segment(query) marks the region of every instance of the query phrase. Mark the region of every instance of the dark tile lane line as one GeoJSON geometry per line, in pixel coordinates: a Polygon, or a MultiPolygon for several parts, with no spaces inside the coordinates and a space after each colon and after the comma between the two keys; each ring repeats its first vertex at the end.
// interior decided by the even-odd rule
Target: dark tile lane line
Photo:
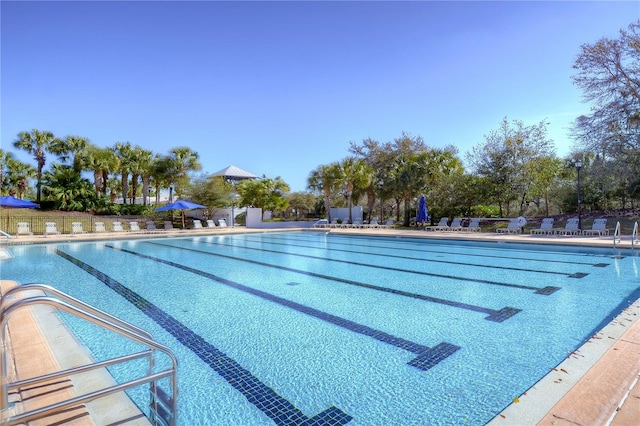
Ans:
{"type": "Polygon", "coordinates": [[[173,317],[121,283],[82,261],[56,248],[55,253],[95,277],[128,301],[172,335],[182,344],[188,348],[222,377],[232,386],[246,397],[248,401],[258,408],[278,425],[296,426],[301,425],[343,425],[351,421],[352,417],[333,406],[313,417],[308,417],[286,399],[278,395],[276,391],[263,383],[234,360],[218,349],[173,317]]]}
{"type": "MultiPolygon", "coordinates": [[[[422,252],[439,254],[462,255],[472,257],[492,258],[501,259],[515,259],[512,257],[506,256],[470,253],[460,253],[456,251],[448,251],[440,249],[436,250],[432,250],[428,249],[429,245],[421,242],[416,242],[412,244],[413,247],[407,248],[392,246],[377,245],[376,248],[389,249],[401,251],[408,251],[415,252],[417,248],[422,252]]],[[[602,267],[610,265],[607,263],[599,263],[571,261],[552,259],[526,258],[519,257],[514,260],[535,261],[549,263],[570,264],[602,267]]],[[[340,241],[333,241],[334,243],[346,246],[363,247],[368,248],[372,247],[371,245],[340,241]]],[[[596,254],[580,254],[580,256],[587,257],[594,257],[598,258],[615,259],[616,256],[596,254]]],[[[348,238],[353,238],[353,236],[331,235],[328,238],[346,240],[348,238]]],[[[510,252],[519,252],[530,253],[530,250],[510,250],[510,252]]],[[[284,239],[284,237],[279,237],[272,234],[268,234],[268,238],[275,238],[284,239]]],[[[492,248],[503,250],[505,248],[496,246],[492,248]]],[[[236,234],[233,236],[245,236],[249,234],[236,234]]],[[[482,249],[491,249],[492,247],[483,246],[482,249]]],[[[294,236],[292,236],[300,241],[310,241],[306,239],[301,240],[294,236]]],[[[464,246],[456,246],[454,247],[464,248],[464,246]]],[[[537,252],[548,254],[551,252],[537,252]]],[[[377,237],[364,237],[367,238],[379,238],[377,237]]],[[[576,255],[574,252],[569,254],[576,255]]]]}
{"type": "MultiPolygon", "coordinates": [[[[177,268],[212,280],[225,285],[276,303],[336,325],[357,333],[371,337],[377,340],[408,351],[418,355],[410,364],[422,370],[427,370],[435,365],[447,356],[461,348],[449,343],[443,342],[432,348],[401,338],[389,334],[355,322],[273,295],[215,275],[201,270],[183,265],[167,260],[106,244],[106,247],[177,268]]],[[[496,314],[505,314],[503,309],[496,314]]]]}
{"type": "Polygon", "coordinates": [[[485,319],[490,321],[501,322],[521,311],[521,309],[507,307],[497,310],[428,296],[365,283],[356,281],[297,269],[245,258],[216,253],[184,247],[153,241],[148,241],[145,243],[161,246],[220,257],[243,262],[277,269],[300,274],[329,280],[351,285],[413,298],[473,311],[488,314],[485,319]],[[506,316],[507,313],[512,315],[506,316]]]}
{"type": "MultiPolygon", "coordinates": [[[[357,254],[365,254],[371,256],[378,256],[386,258],[395,258],[403,260],[407,260],[425,262],[478,267],[483,268],[531,272],[566,276],[570,276],[571,274],[562,272],[527,268],[523,268],[504,266],[490,265],[474,263],[452,261],[436,259],[427,259],[415,257],[395,255],[387,253],[374,253],[343,249],[332,248],[328,251],[335,252],[341,252],[357,254]]],[[[297,247],[322,250],[324,248],[306,245],[287,243],[269,242],[269,244],[273,245],[297,247]]],[[[263,242],[264,240],[253,239],[245,237],[242,241],[259,242],[263,242]]]]}
{"type": "Polygon", "coordinates": [[[534,293],[544,295],[551,294],[561,288],[549,286],[545,287],[538,287],[487,280],[471,278],[449,275],[432,273],[407,269],[357,262],[334,259],[317,256],[286,252],[286,251],[271,250],[263,248],[256,248],[218,242],[206,241],[197,241],[200,243],[239,248],[264,252],[274,253],[314,259],[318,259],[329,262],[334,262],[380,269],[414,274],[463,281],[507,287],[528,290],[534,290],[534,293]]]}

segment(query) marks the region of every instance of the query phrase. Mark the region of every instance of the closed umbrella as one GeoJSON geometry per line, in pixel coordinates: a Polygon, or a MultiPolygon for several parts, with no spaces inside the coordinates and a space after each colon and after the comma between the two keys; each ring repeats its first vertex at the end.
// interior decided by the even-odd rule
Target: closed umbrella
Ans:
{"type": "Polygon", "coordinates": [[[178,201],[170,203],[154,210],[158,212],[173,210],[181,210],[182,214],[182,227],[185,228],[184,212],[185,210],[206,208],[206,206],[184,200],[178,200],[178,201]]]}
{"type": "Polygon", "coordinates": [[[426,202],[426,196],[422,195],[419,202],[417,215],[416,220],[416,224],[420,224],[420,226],[424,226],[427,221],[428,213],[426,202]]]}

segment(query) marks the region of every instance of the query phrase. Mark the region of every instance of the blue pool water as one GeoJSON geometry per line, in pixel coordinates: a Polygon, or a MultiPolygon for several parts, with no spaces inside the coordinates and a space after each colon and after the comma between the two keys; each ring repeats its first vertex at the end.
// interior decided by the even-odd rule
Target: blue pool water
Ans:
{"type": "MultiPolygon", "coordinates": [[[[179,424],[186,425],[348,424],[353,425],[483,425],[581,345],[601,327],[640,296],[639,257],[632,252],[586,248],[333,235],[315,232],[278,232],[141,240],[8,247],[14,257],[1,263],[0,278],[49,284],[151,332],[157,340],[173,349],[179,360],[179,424]]],[[[68,319],[71,326],[99,359],[117,354],[126,349],[103,332],[68,319]]],[[[112,371],[113,375],[127,375],[127,371],[112,371]]],[[[145,399],[133,391],[134,400],[145,399]]]]}

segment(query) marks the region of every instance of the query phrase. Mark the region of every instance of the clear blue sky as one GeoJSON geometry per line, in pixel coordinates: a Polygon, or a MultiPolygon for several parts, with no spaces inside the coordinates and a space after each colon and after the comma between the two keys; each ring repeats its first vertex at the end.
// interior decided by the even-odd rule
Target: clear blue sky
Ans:
{"type": "Polygon", "coordinates": [[[571,81],[572,66],[581,44],[594,42],[603,37],[617,37],[619,30],[640,18],[640,2],[432,2],[315,2],[123,1],[15,2],[1,1],[1,147],[32,163],[25,153],[18,154],[11,145],[19,131],[48,130],[61,137],[71,134],[88,137],[96,146],[109,146],[124,140],[165,155],[171,147],[186,145],[200,153],[203,171],[211,173],[233,164],[256,174],[283,178],[294,191],[304,190],[309,172],[318,166],[347,157],[349,142],[371,138],[386,143],[404,132],[423,137],[429,146],[457,145],[462,158],[506,117],[532,125],[546,118],[559,155],[568,154],[571,144],[566,131],[576,117],[590,110],[571,81]]]}

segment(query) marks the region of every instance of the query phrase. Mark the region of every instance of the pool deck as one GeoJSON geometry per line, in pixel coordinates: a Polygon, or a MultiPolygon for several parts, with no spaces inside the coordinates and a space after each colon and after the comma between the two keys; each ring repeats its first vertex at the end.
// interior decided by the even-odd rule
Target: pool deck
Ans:
{"type": "MultiPolygon", "coordinates": [[[[637,426],[640,422],[640,299],[635,301],[610,323],[592,337],[580,348],[567,356],[564,361],[522,395],[514,395],[514,402],[487,424],[491,426],[538,425],[590,425],[637,426]]],[[[51,365],[64,364],[66,357],[73,358],[74,352],[68,350],[69,341],[51,337],[50,331],[43,328],[42,314],[32,308],[28,317],[9,326],[11,344],[9,354],[16,369],[29,364],[35,375],[39,368],[42,373],[51,371],[51,365]]],[[[538,236],[514,234],[446,232],[394,229],[367,229],[334,228],[313,230],[316,232],[329,232],[338,234],[369,235],[465,240],[607,247],[613,247],[613,237],[538,236]]],[[[222,233],[291,231],[293,229],[249,229],[237,227],[235,228],[161,232],[153,234],[93,234],[19,237],[12,240],[10,244],[110,240],[117,238],[139,238],[218,234],[222,233]]],[[[104,419],[95,421],[100,407],[90,407],[88,411],[82,411],[64,424],[103,424],[104,419]]],[[[616,243],[618,248],[627,249],[632,247],[629,236],[616,243]]],[[[14,283],[8,281],[0,281],[2,293],[14,283]]],[[[82,387],[83,380],[75,380],[74,385],[82,387]]],[[[134,423],[143,424],[142,418],[135,418],[134,423]]],[[[107,412],[119,411],[108,405],[107,412]]],[[[128,413],[129,421],[137,415],[128,413]]],[[[0,244],[0,260],[4,248],[0,244]]]]}

